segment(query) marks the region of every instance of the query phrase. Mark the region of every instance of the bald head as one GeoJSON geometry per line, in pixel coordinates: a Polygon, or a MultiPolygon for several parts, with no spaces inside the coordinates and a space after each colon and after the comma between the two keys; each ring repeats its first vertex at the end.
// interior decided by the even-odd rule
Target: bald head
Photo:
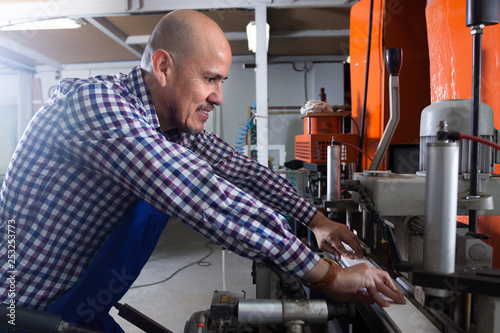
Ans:
{"type": "Polygon", "coordinates": [[[199,12],[192,10],[177,10],[166,15],[159,21],[149,39],[142,57],[141,64],[142,69],[148,72],[152,72],[152,56],[154,52],[160,49],[169,52],[176,62],[177,66],[182,66],[184,62],[197,53],[211,46],[216,45],[229,48],[229,45],[225,36],[218,24],[207,16],[199,12]]]}

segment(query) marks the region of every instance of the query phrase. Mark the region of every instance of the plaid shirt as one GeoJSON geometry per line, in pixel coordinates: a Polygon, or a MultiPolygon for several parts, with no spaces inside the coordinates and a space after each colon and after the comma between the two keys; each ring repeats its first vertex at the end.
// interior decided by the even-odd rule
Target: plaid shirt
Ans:
{"type": "MultiPolygon", "coordinates": [[[[299,277],[303,277],[317,264],[318,258],[291,233],[286,222],[277,212],[285,213],[307,224],[316,212],[314,206],[298,195],[289,182],[256,162],[241,155],[215,135],[204,131],[197,135],[177,134],[170,136],[158,132],[159,122],[140,68],[136,67],[128,75],[102,76],[85,79],[63,79],[52,97],[34,116],[17,147],[11,161],[1,190],[0,219],[2,243],[2,258],[7,258],[9,219],[15,228],[16,263],[16,304],[43,309],[75,284],[124,213],[140,198],[162,211],[185,222],[208,238],[241,255],[251,258],[270,258],[280,267],[299,277]]],[[[5,281],[13,267],[5,260],[0,271],[5,281]]],[[[8,284],[0,284],[0,301],[8,301],[8,284]]]]}

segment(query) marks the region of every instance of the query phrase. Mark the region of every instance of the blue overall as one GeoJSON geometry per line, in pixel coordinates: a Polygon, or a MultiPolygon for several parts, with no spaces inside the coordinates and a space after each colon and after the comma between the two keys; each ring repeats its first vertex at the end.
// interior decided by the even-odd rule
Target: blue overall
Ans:
{"type": "Polygon", "coordinates": [[[102,246],[78,283],[48,307],[45,311],[62,315],[64,321],[95,330],[106,332],[124,332],[109,314],[109,310],[117,303],[128,290],[137,277],[151,255],[170,216],[139,200],[122,218],[102,246]]]}

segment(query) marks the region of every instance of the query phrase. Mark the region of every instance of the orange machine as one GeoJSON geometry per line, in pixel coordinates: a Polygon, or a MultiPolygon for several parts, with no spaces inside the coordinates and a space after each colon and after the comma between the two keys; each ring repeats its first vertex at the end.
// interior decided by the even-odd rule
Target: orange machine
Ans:
{"type": "MultiPolygon", "coordinates": [[[[433,101],[451,99],[470,99],[472,94],[472,39],[469,28],[465,26],[466,1],[445,0],[411,1],[373,0],[373,8],[370,33],[370,0],[361,0],[351,8],[351,35],[350,40],[352,115],[360,125],[364,111],[363,149],[370,155],[374,155],[389,116],[388,92],[386,80],[388,76],[385,69],[383,55],[385,49],[399,47],[403,49],[403,62],[400,78],[400,98],[401,120],[390,144],[415,144],[419,142],[419,128],[421,111],[433,101]],[[365,88],[368,42],[370,34],[370,46],[368,82],[365,88]]],[[[481,93],[482,101],[490,105],[494,111],[494,121],[497,129],[500,125],[500,55],[500,25],[486,26],[483,37],[482,78],[481,93]]],[[[479,216],[478,232],[490,235],[490,239],[486,242],[494,247],[493,265],[500,268],[500,216],[479,216]]],[[[362,165],[363,170],[368,167],[369,162],[365,159],[362,165]]],[[[387,169],[387,155],[386,164],[382,163],[381,169],[387,169]]]]}
{"type": "Polygon", "coordinates": [[[309,113],[302,117],[303,121],[304,134],[295,137],[295,155],[298,160],[311,163],[327,163],[327,148],[331,143],[333,136],[336,141],[345,142],[341,147],[341,161],[348,163],[356,163],[357,159],[357,151],[353,146],[358,146],[358,136],[354,134],[346,134],[341,132],[341,123],[344,117],[348,116],[348,112],[319,112],[315,113],[309,113]]]}
{"type": "MultiPolygon", "coordinates": [[[[469,28],[465,26],[466,15],[465,8],[465,2],[452,0],[428,0],[426,10],[429,50],[431,61],[430,65],[431,101],[451,99],[469,99],[472,95],[472,39],[469,28]]],[[[493,25],[484,27],[484,33],[482,37],[482,64],[481,97],[482,101],[491,106],[494,111],[494,123],[496,128],[500,127],[500,43],[500,25],[493,25]]],[[[490,239],[485,241],[494,248],[493,263],[495,267],[500,268],[500,216],[478,216],[478,232],[490,235],[490,239]]],[[[468,217],[461,217],[462,222],[468,222],[468,217]]],[[[500,172],[498,163],[494,172],[500,172]]]]}

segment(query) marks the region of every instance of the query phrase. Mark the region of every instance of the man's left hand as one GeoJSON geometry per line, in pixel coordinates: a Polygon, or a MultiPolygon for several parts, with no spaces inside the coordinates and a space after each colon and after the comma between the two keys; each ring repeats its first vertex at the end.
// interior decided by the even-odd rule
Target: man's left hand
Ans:
{"type": "Polygon", "coordinates": [[[358,258],[363,257],[363,251],[361,247],[359,238],[352,232],[349,229],[346,225],[332,221],[318,211],[308,226],[313,232],[317,240],[320,249],[331,253],[339,260],[341,255],[354,260],[354,255],[345,248],[342,242],[350,246],[358,258]]]}

